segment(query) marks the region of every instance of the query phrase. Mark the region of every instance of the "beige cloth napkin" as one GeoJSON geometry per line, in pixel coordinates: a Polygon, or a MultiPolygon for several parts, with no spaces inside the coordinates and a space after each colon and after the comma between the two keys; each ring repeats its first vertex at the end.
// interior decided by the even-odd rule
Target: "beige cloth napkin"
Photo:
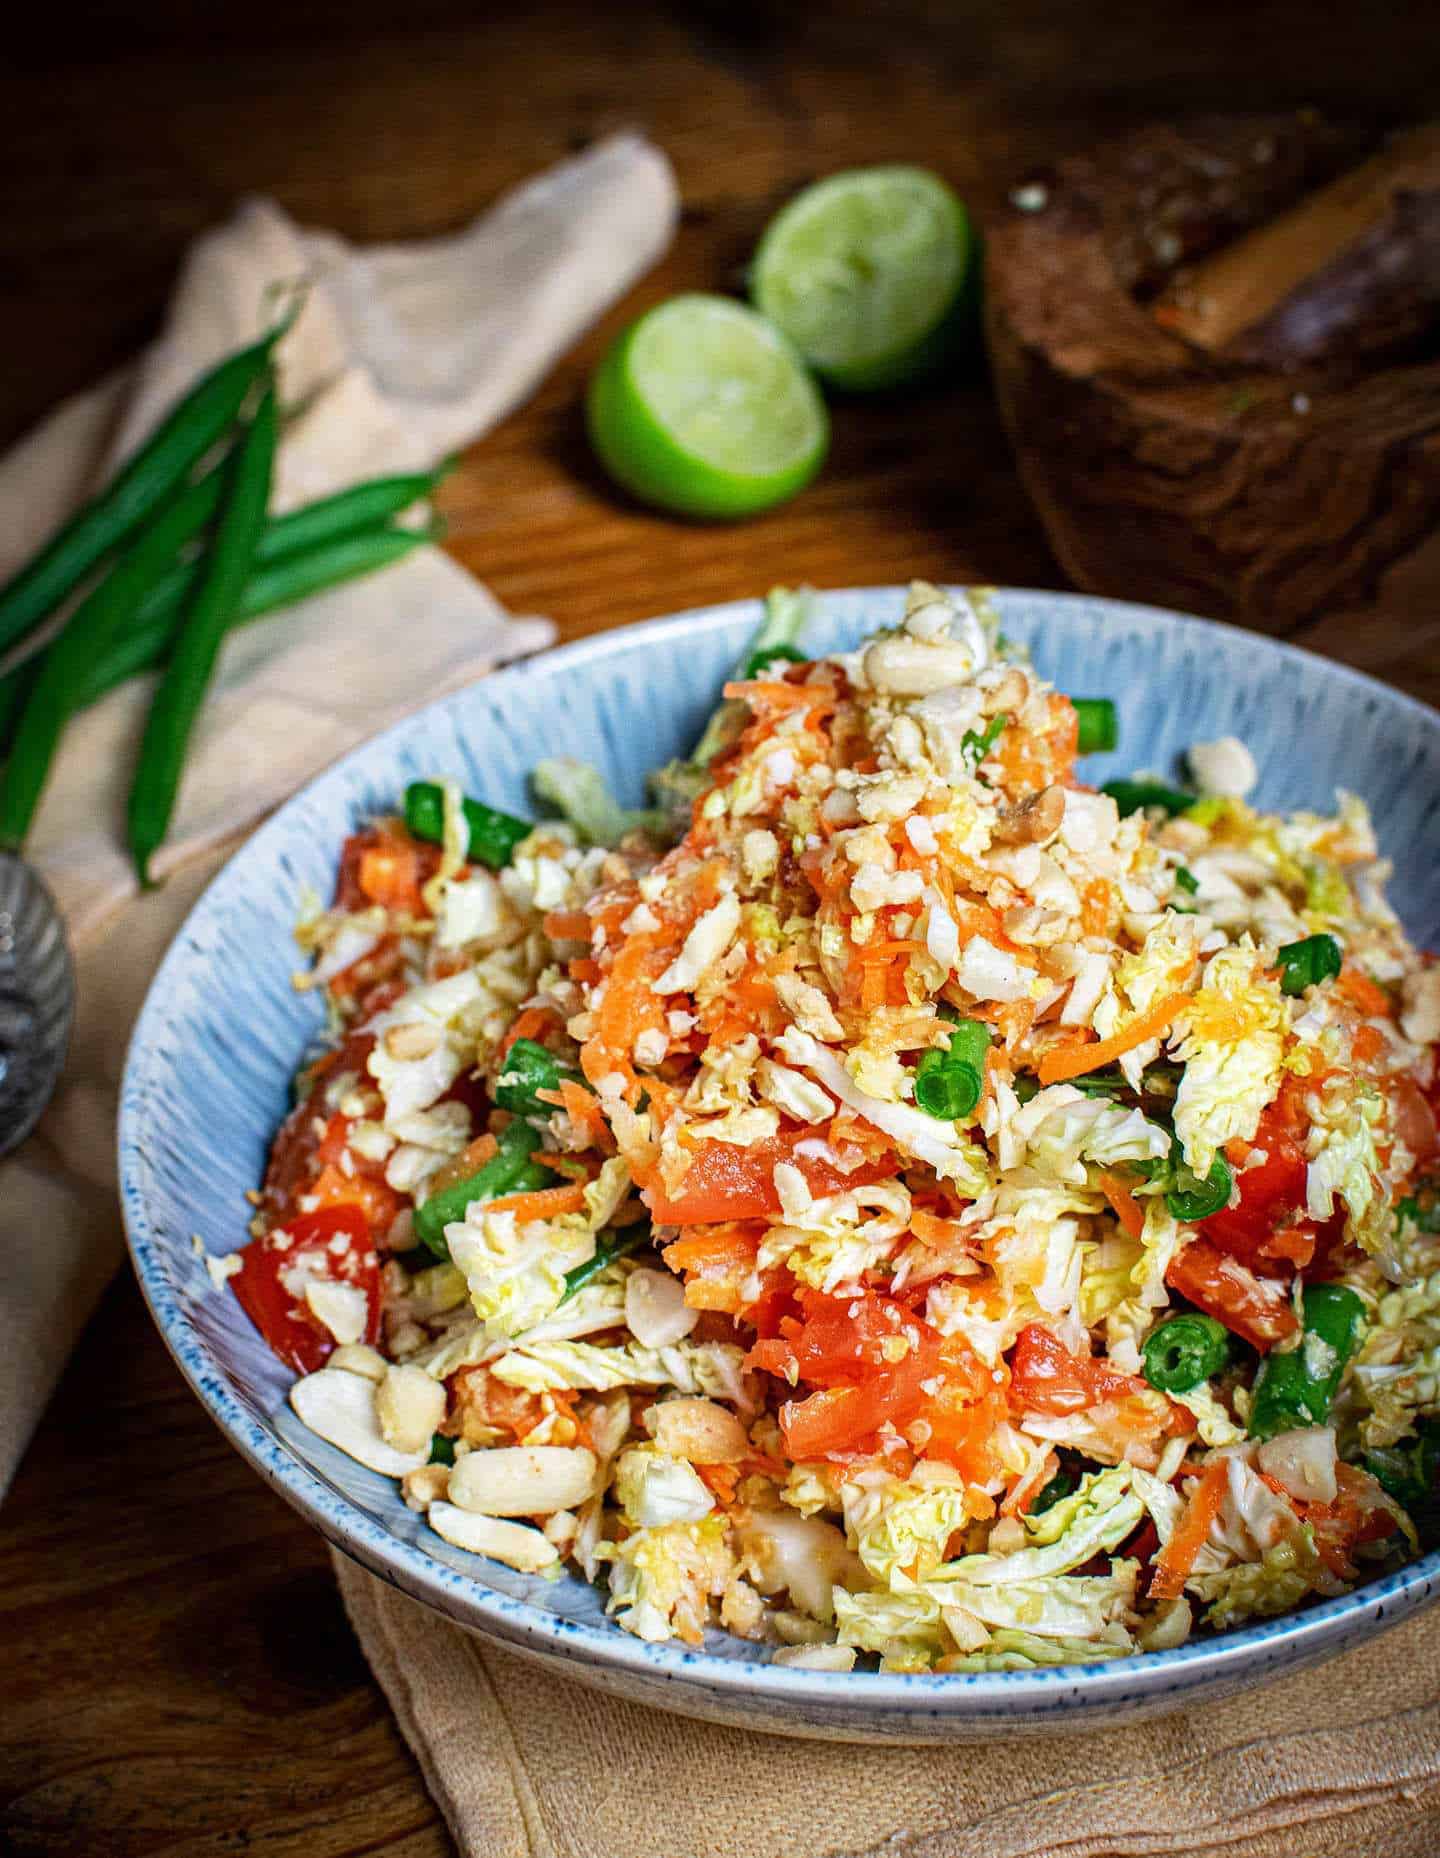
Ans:
{"type": "MultiPolygon", "coordinates": [[[[549,621],[510,618],[483,586],[438,549],[423,548],[397,566],[239,631],[229,643],[193,745],[171,842],[156,867],[171,879],[160,893],[136,900],[121,829],[129,765],[149,696],[143,680],[115,692],[71,724],[28,849],[66,911],[80,975],[77,1027],[62,1087],[34,1137],[0,1171],[0,1495],[76,1337],[123,1250],[115,1198],[113,1117],[126,1040],[151,973],[182,916],[220,862],[262,815],[340,753],[412,708],[552,639],[549,621]]],[[[276,507],[285,508],[371,475],[426,467],[481,435],[530,391],[555,358],[664,251],[674,228],[678,197],[666,158],[638,136],[617,136],[523,186],[455,236],[414,245],[353,248],[331,234],[300,231],[272,202],[253,200],[188,254],[162,338],[138,362],[62,408],[0,463],[0,580],[138,441],[197,373],[259,332],[280,288],[307,284],[304,310],[280,350],[281,393],[290,417],[277,466],[276,507]]]]}
{"type": "Polygon", "coordinates": [[[550,1675],[453,1627],[336,1554],[335,1566],[351,1621],[464,1858],[1154,1858],[1435,1858],[1440,1852],[1440,1608],[1323,1667],[1229,1700],[1160,1719],[1079,1734],[964,1745],[888,1748],[783,1739],[686,1721],[550,1675]]]}

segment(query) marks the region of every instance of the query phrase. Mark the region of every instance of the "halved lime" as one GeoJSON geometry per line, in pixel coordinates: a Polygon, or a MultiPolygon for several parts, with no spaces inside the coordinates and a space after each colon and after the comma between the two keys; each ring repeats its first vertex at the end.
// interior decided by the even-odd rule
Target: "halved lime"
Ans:
{"type": "Polygon", "coordinates": [[[897,165],[842,171],[805,189],[776,216],[762,238],[751,272],[751,296],[758,310],[783,330],[822,378],[845,390],[869,390],[910,382],[938,369],[958,345],[970,320],[966,286],[975,244],[964,204],[938,176],[920,168],[897,165]]]}
{"type": "Polygon", "coordinates": [[[587,396],[587,419],[593,445],[610,474],[638,498],[666,510],[701,518],[735,518],[757,513],[791,496],[811,480],[822,463],[828,443],[828,420],[822,399],[798,354],[782,334],[745,306],[720,296],[693,293],[677,296],[643,315],[619,336],[592,377],[587,396]]]}

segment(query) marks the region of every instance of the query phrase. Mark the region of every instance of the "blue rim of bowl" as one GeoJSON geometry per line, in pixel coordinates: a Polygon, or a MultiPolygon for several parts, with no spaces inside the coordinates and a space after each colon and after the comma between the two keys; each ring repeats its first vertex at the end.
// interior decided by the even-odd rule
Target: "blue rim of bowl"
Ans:
{"type": "MultiPolygon", "coordinates": [[[[676,1643],[643,1641],[617,1627],[573,1621],[489,1588],[479,1576],[465,1576],[400,1538],[333,1489],[289,1452],[231,1389],[221,1366],[210,1354],[168,1282],[165,1243],[153,1228],[145,1203],[150,1171],[145,1151],[145,1070],[164,1033],[164,997],[172,968],[183,962],[192,924],[223,905],[246,852],[284,834],[286,814],[305,794],[362,762],[424,714],[463,701],[468,685],[416,710],[329,765],[266,821],[215,877],[185,919],[156,973],[128,1045],[118,1118],[121,1203],[130,1251],[143,1294],[170,1353],[211,1417],[263,1479],[344,1552],[398,1589],[425,1599],[447,1618],[457,1618],[444,1596],[461,1589],[474,1625],[500,1639],[591,1665],[718,1693],[737,1701],[767,1692],[778,1701],[924,1717],[1024,1713],[1027,1703],[1058,1705],[1067,1691],[1074,1706],[1135,1703],[1188,1688],[1193,1681],[1253,1678],[1257,1654],[1283,1646],[1285,1664],[1301,1665],[1362,1637],[1367,1624],[1391,1626],[1440,1593],[1440,1549],[1332,1600],[1170,1649],[1089,1663],[975,1674],[822,1673],[728,1658],[676,1643]]],[[[518,677],[561,676],[625,650],[639,628],[658,645],[757,615],[758,601],[750,599],[695,609],[615,628],[488,674],[487,685],[518,677]]],[[[1434,722],[1437,711],[1361,672],[1242,628],[1137,603],[1035,589],[999,588],[997,594],[1053,603],[1059,616],[1098,606],[1198,633],[1224,632],[1311,663],[1434,722]]],[[[896,599],[905,589],[885,585],[818,590],[823,598],[896,599]]]]}

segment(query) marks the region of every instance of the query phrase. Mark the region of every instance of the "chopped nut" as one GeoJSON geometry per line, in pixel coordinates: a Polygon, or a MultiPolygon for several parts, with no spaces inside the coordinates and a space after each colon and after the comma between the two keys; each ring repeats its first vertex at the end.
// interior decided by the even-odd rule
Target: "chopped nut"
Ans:
{"type": "Polygon", "coordinates": [[[1056,784],[1023,800],[1001,817],[994,828],[993,839],[997,845],[1039,843],[1052,838],[1060,829],[1065,813],[1065,790],[1056,784]]]}
{"type": "Polygon", "coordinates": [[[378,1384],[384,1377],[389,1365],[379,1351],[364,1343],[349,1343],[336,1348],[328,1359],[327,1368],[346,1370],[378,1384]]]}
{"type": "Polygon", "coordinates": [[[386,1441],[400,1450],[417,1450],[427,1446],[445,1416],[446,1398],[444,1386],[417,1365],[396,1365],[389,1368],[375,1391],[376,1410],[381,1432],[386,1441]]]}
{"type": "Polygon", "coordinates": [[[442,1464],[427,1464],[405,1474],[401,1481],[402,1494],[408,1507],[423,1513],[431,1503],[446,1500],[451,1468],[442,1464]]]}
{"type": "Polygon", "coordinates": [[[398,1061],[419,1060],[430,1056],[439,1045],[441,1034],[436,1026],[419,1022],[407,1022],[390,1027],[383,1036],[387,1055],[398,1061]]]}

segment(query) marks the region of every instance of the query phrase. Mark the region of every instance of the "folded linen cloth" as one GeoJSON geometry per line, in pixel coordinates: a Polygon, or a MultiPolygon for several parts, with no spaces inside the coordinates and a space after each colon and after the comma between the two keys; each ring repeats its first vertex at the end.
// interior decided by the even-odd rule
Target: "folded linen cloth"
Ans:
{"type": "Polygon", "coordinates": [[[887,1749],[783,1739],[688,1721],[535,1672],[526,1661],[468,1635],[336,1554],[336,1570],[351,1622],[464,1858],[1152,1858],[1433,1858],[1440,1849],[1440,1608],[1322,1667],[1228,1700],[1151,1721],[1062,1736],[1021,1737],[979,1744],[887,1749]]]}
{"type": "MultiPolygon", "coordinates": [[[[203,881],[262,815],[339,754],[409,710],[554,637],[548,620],[509,617],[489,592],[439,549],[422,547],[396,566],[241,630],[228,643],[188,759],[180,806],[157,872],[171,879],[160,892],[138,900],[122,836],[128,765],[142,731],[149,681],[122,687],[71,723],[27,849],[64,909],[78,960],[77,1030],[59,1094],[31,1140],[0,1169],[0,1495],[73,1343],[123,1250],[114,1187],[114,1108],[126,1040],[151,972],[203,881]]],[[[456,235],[418,244],[355,248],[331,234],[299,230],[273,202],[252,200],[189,252],[161,339],[134,364],[63,407],[0,462],[0,581],[127,454],[200,371],[257,335],[281,291],[305,285],[304,307],[279,352],[282,403],[291,411],[278,461],[275,508],[285,509],[372,475],[423,468],[481,435],[531,390],[550,363],[664,251],[674,227],[678,201],[668,161],[639,136],[616,136],[524,185],[456,235]]]]}

